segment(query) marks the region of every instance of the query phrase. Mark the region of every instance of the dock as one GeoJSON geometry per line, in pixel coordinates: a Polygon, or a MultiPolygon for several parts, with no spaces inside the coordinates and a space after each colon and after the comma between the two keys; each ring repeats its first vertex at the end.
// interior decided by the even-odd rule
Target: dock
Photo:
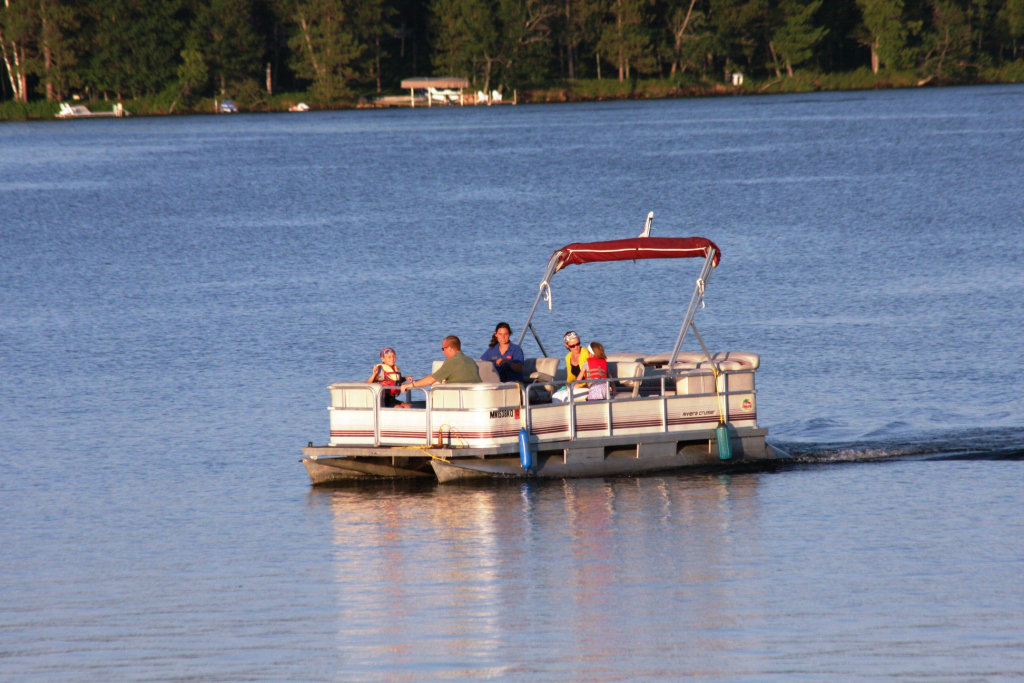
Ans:
{"type": "Polygon", "coordinates": [[[483,91],[465,92],[469,87],[468,79],[452,77],[420,77],[401,80],[401,88],[409,91],[409,95],[386,95],[375,98],[371,106],[379,108],[400,107],[464,106],[471,105],[517,104],[517,94],[514,90],[512,100],[506,100],[500,91],[494,89],[490,94],[483,91]]]}

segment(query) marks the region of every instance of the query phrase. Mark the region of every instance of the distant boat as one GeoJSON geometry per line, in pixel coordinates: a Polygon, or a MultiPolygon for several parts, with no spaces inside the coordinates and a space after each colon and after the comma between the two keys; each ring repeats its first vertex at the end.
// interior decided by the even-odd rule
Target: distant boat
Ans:
{"type": "Polygon", "coordinates": [[[226,99],[219,103],[217,110],[220,113],[238,113],[239,109],[232,100],[226,99]]]}
{"type": "Polygon", "coordinates": [[[112,111],[100,112],[92,112],[86,105],[71,105],[67,103],[60,103],[60,108],[55,117],[62,119],[78,118],[113,117],[121,117],[130,116],[130,112],[124,109],[122,102],[114,103],[112,111]]]}
{"type": "Polygon", "coordinates": [[[303,102],[298,103],[289,107],[288,111],[293,112],[305,112],[310,110],[309,105],[303,102]]]}

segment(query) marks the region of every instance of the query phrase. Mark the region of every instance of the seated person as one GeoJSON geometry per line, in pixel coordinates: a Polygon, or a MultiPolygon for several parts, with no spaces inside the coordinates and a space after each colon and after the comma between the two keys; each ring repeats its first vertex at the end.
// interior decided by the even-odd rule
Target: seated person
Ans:
{"type": "MultiPolygon", "coordinates": [[[[552,397],[552,401],[558,403],[568,402],[569,384],[575,380],[579,379],[590,355],[589,350],[581,345],[580,339],[576,331],[572,330],[566,332],[562,339],[568,352],[565,357],[566,373],[566,385],[555,392],[552,397]]],[[[574,400],[589,393],[585,383],[576,385],[572,389],[572,395],[574,400]]]]}
{"type": "MultiPolygon", "coordinates": [[[[404,380],[412,380],[411,376],[403,377],[396,363],[396,351],[390,347],[385,347],[380,353],[381,362],[373,366],[371,375],[366,383],[378,383],[384,386],[397,386],[404,380]]],[[[399,389],[390,389],[382,392],[383,407],[408,407],[407,404],[397,401],[396,397],[402,391],[399,389]]]]}
{"type": "Polygon", "coordinates": [[[580,379],[596,380],[588,382],[589,388],[586,400],[607,400],[612,393],[608,380],[609,376],[607,358],[602,344],[595,341],[590,344],[591,352],[580,374],[580,379]]]}
{"type": "Polygon", "coordinates": [[[481,379],[476,361],[461,352],[461,342],[457,336],[452,335],[445,338],[442,343],[442,350],[446,358],[445,362],[435,371],[431,375],[406,383],[401,386],[403,391],[422,386],[428,386],[436,382],[459,383],[480,383],[481,379]]]}
{"type": "Polygon", "coordinates": [[[500,322],[496,327],[488,348],[480,358],[480,360],[491,361],[495,368],[501,382],[516,382],[523,384],[524,378],[522,373],[525,361],[522,348],[510,341],[511,329],[507,322],[500,322]]]}
{"type": "Polygon", "coordinates": [[[581,346],[580,338],[574,330],[570,330],[564,334],[563,341],[565,346],[569,351],[565,357],[567,379],[567,383],[578,379],[582,368],[585,366],[590,354],[587,348],[581,346]]]}

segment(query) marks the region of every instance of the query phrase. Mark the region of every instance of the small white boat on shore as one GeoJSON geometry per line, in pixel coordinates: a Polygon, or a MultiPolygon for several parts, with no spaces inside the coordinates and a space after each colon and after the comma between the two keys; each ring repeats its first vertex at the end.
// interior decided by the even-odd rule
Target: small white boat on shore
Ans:
{"type": "MultiPolygon", "coordinates": [[[[314,485],[377,478],[435,478],[441,482],[497,477],[557,478],[630,475],[694,467],[718,467],[781,459],[789,456],[765,443],[766,430],[758,426],[755,376],[760,360],[757,354],[742,352],[709,352],[692,321],[703,299],[706,283],[722,256],[716,244],[701,237],[649,238],[652,212],[640,238],[570,244],[553,253],[518,341],[519,345],[530,330],[543,356],[526,359],[524,372],[529,384],[500,383],[490,362],[479,362],[483,384],[436,384],[415,389],[407,399],[412,409],[382,407],[382,385],[342,381],[331,385],[329,444],[303,448],[303,462],[314,485]],[[672,351],[659,353],[617,353],[607,355],[611,396],[599,401],[570,396],[565,404],[551,401],[555,388],[568,384],[559,357],[549,357],[531,322],[542,299],[551,306],[550,278],[569,265],[655,258],[697,259],[702,265],[672,351]],[[700,352],[682,352],[682,343],[691,329],[700,344],[700,352]]],[[[570,389],[582,382],[568,382],[570,389]]]]}
{"type": "Polygon", "coordinates": [[[122,103],[116,102],[111,111],[94,112],[84,105],[73,105],[66,103],[60,103],[59,110],[55,116],[60,119],[85,118],[123,117],[130,116],[130,112],[125,110],[122,103]]]}

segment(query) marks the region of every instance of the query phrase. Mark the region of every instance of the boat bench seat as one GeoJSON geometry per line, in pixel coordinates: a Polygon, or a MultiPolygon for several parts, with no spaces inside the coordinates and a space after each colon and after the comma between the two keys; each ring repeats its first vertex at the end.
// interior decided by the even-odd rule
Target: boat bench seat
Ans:
{"type": "MultiPolygon", "coordinates": [[[[718,365],[720,370],[726,371],[741,370],[756,370],[759,366],[759,355],[755,353],[732,351],[727,352],[717,352],[712,354],[712,358],[718,365]]],[[[645,366],[662,368],[667,366],[671,357],[671,353],[651,354],[643,354],[621,353],[619,354],[609,354],[609,360],[614,356],[618,359],[640,360],[645,366]]],[[[708,367],[707,357],[701,352],[680,352],[677,356],[675,369],[703,369],[708,367]]]]}
{"type": "Polygon", "coordinates": [[[638,396],[645,371],[645,367],[644,363],[637,360],[611,360],[608,362],[609,376],[616,379],[616,385],[629,391],[633,397],[638,396]]]}
{"type": "Polygon", "coordinates": [[[555,382],[558,371],[559,359],[550,357],[540,357],[536,358],[525,358],[523,374],[526,379],[531,403],[550,403],[552,394],[556,388],[555,382]]]}
{"type": "Polygon", "coordinates": [[[523,376],[533,382],[548,383],[554,381],[558,371],[559,359],[550,357],[541,357],[537,358],[526,358],[524,364],[523,376]]]}

